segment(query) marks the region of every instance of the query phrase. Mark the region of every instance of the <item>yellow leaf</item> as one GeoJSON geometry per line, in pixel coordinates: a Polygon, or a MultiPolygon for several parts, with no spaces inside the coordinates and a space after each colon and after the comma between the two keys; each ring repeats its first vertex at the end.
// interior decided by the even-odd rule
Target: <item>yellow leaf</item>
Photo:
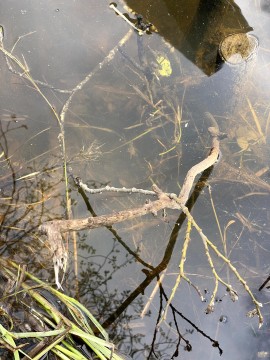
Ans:
{"type": "Polygon", "coordinates": [[[168,77],[172,74],[172,68],[169,59],[165,56],[167,55],[158,55],[156,59],[157,63],[158,61],[159,67],[158,72],[161,76],[168,77]]]}

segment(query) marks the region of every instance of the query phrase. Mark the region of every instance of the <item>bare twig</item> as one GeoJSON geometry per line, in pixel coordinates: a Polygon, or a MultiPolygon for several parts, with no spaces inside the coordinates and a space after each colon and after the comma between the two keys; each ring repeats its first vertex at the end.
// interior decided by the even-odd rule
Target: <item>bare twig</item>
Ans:
{"type": "Polygon", "coordinates": [[[167,301],[166,306],[161,317],[159,322],[157,326],[159,326],[162,321],[166,318],[171,303],[175,295],[177,289],[180,284],[182,278],[183,279],[189,283],[189,285],[193,286],[196,290],[200,296],[201,300],[203,301],[204,299],[198,288],[191,282],[189,278],[185,275],[184,270],[184,264],[186,260],[186,257],[188,246],[190,242],[190,236],[192,225],[191,221],[188,220],[187,225],[186,233],[184,243],[182,248],[182,252],[179,267],[179,273],[175,281],[175,283],[170,296],[167,301]]]}
{"type": "MultiPolygon", "coordinates": [[[[245,290],[251,298],[255,306],[255,310],[252,312],[253,316],[257,315],[259,319],[259,327],[261,327],[263,323],[263,317],[259,308],[263,305],[257,301],[246,282],[241,276],[236,269],[232,264],[228,258],[222,254],[212,242],[208,239],[194,219],[188,210],[185,206],[181,205],[181,208],[197,231],[206,247],[207,250],[209,246],[215,253],[215,254],[223,260],[234,274],[238,280],[243,286],[245,290]]],[[[225,285],[233,302],[239,298],[238,297],[237,293],[233,290],[231,286],[227,284],[215,273],[215,269],[212,268],[214,275],[216,281],[220,281],[224,285],[225,285]]],[[[212,262],[212,260],[208,250],[207,256],[209,255],[212,262]]],[[[178,199],[175,200],[179,203],[178,199]]]]}
{"type": "Polygon", "coordinates": [[[113,59],[119,47],[121,47],[128,41],[132,34],[132,30],[129,30],[119,42],[108,54],[103,60],[75,87],[74,88],[66,101],[61,111],[60,116],[61,122],[64,123],[65,117],[68,110],[71,102],[75,94],[82,89],[89,80],[99,71],[113,59]]]}
{"type": "Polygon", "coordinates": [[[90,188],[85,184],[84,184],[80,178],[76,177],[75,180],[76,185],[86,192],[92,194],[99,194],[105,192],[124,193],[131,194],[140,193],[140,194],[156,196],[157,195],[155,191],[140,189],[134,188],[136,187],[128,188],[124,188],[126,187],[120,188],[112,187],[107,185],[107,186],[101,188],[95,189],[90,188]]]}
{"type": "MultiPolygon", "coordinates": [[[[45,82],[43,82],[39,80],[33,79],[33,81],[37,84],[42,85],[40,86],[46,87],[52,90],[56,91],[60,93],[65,93],[70,94],[72,90],[63,89],[59,89],[45,82]]],[[[5,56],[6,62],[9,70],[14,74],[27,79],[25,71],[24,72],[20,72],[15,69],[11,64],[8,57],[9,56],[5,56]]],[[[26,34],[19,36],[12,48],[10,52],[12,54],[15,49],[16,45],[20,42],[19,41],[25,37],[33,34],[37,32],[35,31],[33,31],[26,34]]],[[[29,69],[23,55],[22,55],[24,62],[24,64],[28,71],[26,72],[29,72],[29,69]]],[[[3,39],[3,30],[1,30],[1,35],[0,33],[1,38],[0,40],[2,43],[3,39]]]]}

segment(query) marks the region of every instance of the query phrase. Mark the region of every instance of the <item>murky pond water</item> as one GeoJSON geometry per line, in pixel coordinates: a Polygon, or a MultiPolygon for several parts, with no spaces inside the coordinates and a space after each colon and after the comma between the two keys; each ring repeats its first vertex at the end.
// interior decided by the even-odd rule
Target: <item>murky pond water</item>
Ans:
{"type": "MultiPolygon", "coordinates": [[[[222,259],[209,250],[215,264],[209,264],[200,235],[193,229],[184,264],[185,274],[196,288],[183,279],[175,294],[165,320],[157,326],[178,275],[186,231],[186,219],[177,211],[169,210],[167,214],[149,215],[115,225],[77,233],[79,293],[81,301],[94,313],[110,334],[110,338],[122,352],[134,359],[218,359],[238,359],[270,359],[270,304],[268,288],[257,291],[269,274],[270,230],[270,172],[269,167],[270,109],[270,39],[270,4],[268,0],[230,1],[192,1],[154,0],[117,2],[117,8],[135,23],[137,14],[142,14],[144,24],[153,23],[149,31],[140,37],[110,6],[110,1],[69,0],[63,1],[10,0],[1,4],[1,24],[4,30],[3,44],[10,56],[1,55],[0,70],[1,85],[0,110],[0,189],[1,255],[26,264],[41,277],[53,281],[53,263],[36,229],[45,221],[66,218],[67,214],[63,161],[64,151],[69,169],[68,186],[73,219],[110,213],[143,205],[149,197],[144,195],[104,192],[86,197],[75,185],[72,175],[93,188],[109,186],[150,189],[154,182],[164,191],[178,193],[188,170],[208,155],[212,141],[207,131],[213,116],[221,131],[228,135],[221,142],[222,157],[218,163],[201,177],[188,203],[194,217],[204,233],[237,270],[263,307],[264,325],[259,329],[257,316],[250,318],[245,315],[254,308],[251,297],[222,259]],[[260,45],[253,57],[236,64],[223,64],[218,54],[220,42],[234,33],[254,33],[260,45]],[[239,300],[233,302],[225,286],[220,283],[214,301],[215,311],[207,315],[205,311],[215,287],[212,265],[222,280],[238,292],[239,300]],[[157,274],[163,286],[158,288],[157,274]],[[201,301],[198,290],[207,301],[201,301]],[[21,64],[11,59],[13,54],[21,64]],[[62,140],[64,128],[65,148],[62,140]],[[158,271],[151,277],[154,268],[158,271]]],[[[74,296],[76,285],[73,238],[70,242],[69,268],[63,284],[66,292],[74,296]]]]}

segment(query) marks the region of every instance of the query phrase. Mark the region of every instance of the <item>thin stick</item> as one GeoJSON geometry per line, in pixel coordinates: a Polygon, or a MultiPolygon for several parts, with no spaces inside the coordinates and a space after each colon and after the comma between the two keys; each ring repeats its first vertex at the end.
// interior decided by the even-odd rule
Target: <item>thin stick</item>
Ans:
{"type": "MultiPolygon", "coordinates": [[[[198,225],[195,220],[190,213],[186,206],[181,205],[182,210],[186,214],[187,218],[191,221],[193,226],[195,227],[203,241],[203,243],[205,243],[212,248],[212,249],[216,254],[219,257],[226,263],[239,281],[243,286],[244,288],[251,298],[255,306],[255,309],[254,314],[258,315],[259,321],[259,328],[262,326],[263,322],[263,317],[259,308],[263,305],[257,301],[254,296],[247,284],[246,282],[241,276],[236,269],[232,264],[229,259],[224,256],[217,248],[205,235],[202,230],[198,225]]],[[[232,290],[231,286],[228,286],[227,289],[228,290],[233,301],[237,300],[237,295],[234,290],[232,290]]],[[[222,283],[226,286],[225,282],[222,283]]]]}
{"type": "Polygon", "coordinates": [[[65,117],[71,102],[75,94],[82,89],[87,82],[99,71],[106,65],[111,61],[112,61],[119,47],[122,47],[130,38],[132,34],[132,30],[129,30],[119,42],[108,54],[103,60],[103,61],[96,66],[75,88],[73,88],[72,92],[66,101],[61,111],[60,116],[61,122],[64,123],[65,117]]]}
{"type": "Polygon", "coordinates": [[[161,317],[159,322],[157,326],[159,327],[161,323],[162,322],[166,319],[168,310],[173,299],[176,291],[180,284],[180,282],[184,274],[184,265],[186,258],[186,254],[187,250],[190,240],[190,234],[192,226],[192,225],[191,221],[188,221],[187,226],[185,238],[182,250],[181,261],[180,259],[179,269],[179,273],[176,279],[175,284],[171,292],[171,294],[167,301],[166,306],[161,317]]]}
{"type": "MultiPolygon", "coordinates": [[[[35,83],[61,93],[71,93],[71,90],[61,89],[56,88],[53,86],[47,83],[43,82],[39,80],[33,79],[35,83]]],[[[15,70],[11,65],[7,56],[5,57],[7,65],[9,69],[12,73],[17,75],[21,77],[24,77],[24,73],[21,73],[15,70]]],[[[37,32],[35,31],[33,31],[26,34],[19,36],[15,43],[14,44],[10,52],[12,54],[15,49],[15,48],[19,41],[25,37],[33,34],[37,32]]],[[[29,70],[25,60],[23,56],[24,61],[28,71],[29,73],[29,70]]],[[[1,37],[3,41],[3,32],[1,31],[2,32],[2,36],[1,37]]]]}
{"type": "Polygon", "coordinates": [[[253,119],[257,128],[258,132],[260,135],[264,144],[266,144],[266,140],[265,136],[262,131],[261,127],[260,122],[254,109],[249,99],[247,97],[247,101],[251,112],[253,117],[253,119]]]}
{"type": "Polygon", "coordinates": [[[165,320],[171,303],[175,295],[176,291],[180,284],[181,280],[181,279],[185,280],[188,284],[194,288],[200,297],[201,301],[205,300],[202,294],[197,286],[193,284],[191,280],[185,275],[184,266],[186,260],[187,252],[188,247],[190,242],[190,235],[192,227],[192,222],[188,220],[187,225],[186,233],[184,243],[182,248],[182,252],[179,267],[179,273],[176,279],[175,284],[171,292],[171,294],[167,301],[165,308],[159,322],[157,326],[159,326],[163,320],[165,320]]]}
{"type": "Polygon", "coordinates": [[[225,255],[227,256],[227,245],[224,238],[221,228],[220,224],[215,207],[212,195],[211,187],[209,184],[208,189],[210,197],[210,200],[212,208],[214,215],[218,228],[220,236],[223,246],[225,255]]]}
{"type": "Polygon", "coordinates": [[[153,300],[155,295],[159,288],[162,283],[163,280],[165,276],[166,270],[161,274],[161,275],[158,280],[152,292],[149,297],[149,298],[142,311],[140,315],[141,318],[145,318],[144,317],[150,306],[153,300]]]}
{"type": "Polygon", "coordinates": [[[118,188],[110,186],[106,186],[101,188],[95,189],[90,188],[85,184],[83,183],[81,179],[77,177],[75,180],[76,185],[86,192],[87,192],[91,194],[100,194],[104,192],[124,193],[131,194],[139,193],[141,194],[148,195],[157,196],[156,192],[149,190],[139,189],[134,187],[130,188],[118,188]]]}
{"type": "Polygon", "coordinates": [[[112,9],[122,18],[135,30],[137,31],[139,35],[143,35],[144,32],[140,29],[135,26],[129,19],[116,8],[114,4],[110,4],[109,8],[110,7],[112,9]]]}

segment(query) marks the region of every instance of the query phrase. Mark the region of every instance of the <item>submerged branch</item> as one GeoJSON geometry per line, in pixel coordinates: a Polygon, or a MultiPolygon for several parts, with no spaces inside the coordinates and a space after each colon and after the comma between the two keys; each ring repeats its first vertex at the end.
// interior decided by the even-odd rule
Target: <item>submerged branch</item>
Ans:
{"type": "MultiPolygon", "coordinates": [[[[39,231],[43,234],[47,235],[48,241],[51,245],[55,266],[59,264],[61,268],[65,267],[67,257],[61,240],[62,234],[71,231],[77,231],[87,229],[91,229],[104,226],[110,226],[114,224],[148,214],[155,214],[159,211],[168,208],[181,210],[181,206],[185,205],[193,186],[194,180],[197,175],[215,164],[219,156],[219,137],[223,134],[220,134],[218,129],[211,127],[209,131],[212,137],[212,145],[210,153],[205,159],[191,168],[187,174],[181,191],[179,197],[175,194],[166,194],[155,185],[153,187],[153,192],[159,199],[148,203],[147,203],[140,207],[121,211],[111,214],[72,220],[55,220],[44,223],[39,227],[39,231]]],[[[59,274],[59,268],[55,267],[56,281],[59,285],[58,272],[59,274]]],[[[137,189],[131,189],[131,192],[135,192],[137,189]]],[[[86,190],[85,185],[83,190],[86,190]]],[[[117,188],[115,191],[119,191],[117,188]]]]}
{"type": "MultiPolygon", "coordinates": [[[[47,222],[40,226],[39,230],[51,237],[57,234],[54,232],[63,233],[69,231],[77,231],[87,229],[91,229],[103,226],[109,226],[113,224],[151,213],[155,214],[159,211],[166,208],[181,210],[181,206],[185,205],[191,191],[196,176],[208,168],[214,165],[219,156],[219,139],[220,135],[219,130],[211,127],[209,131],[212,136],[212,147],[209,155],[202,161],[191,168],[188,172],[183,184],[182,189],[178,197],[174,194],[166,194],[155,185],[153,187],[153,192],[144,192],[153,196],[154,192],[159,199],[148,203],[140,207],[121,211],[112,214],[73,220],[55,220],[47,222]]],[[[106,188],[96,189],[95,192],[107,191],[113,191],[113,188],[106,188]]],[[[130,188],[128,192],[142,192],[140,189],[130,188]]],[[[122,191],[120,189],[114,188],[116,192],[122,191]]],[[[83,184],[79,179],[79,185],[83,184]]],[[[125,193],[128,189],[122,189],[125,193]]],[[[84,185],[84,190],[87,190],[86,186],[84,185]]]]}
{"type": "MultiPolygon", "coordinates": [[[[54,258],[56,282],[59,287],[58,271],[59,273],[57,254],[57,243],[60,247],[60,254],[63,250],[60,239],[63,234],[70,231],[76,231],[96,228],[104,226],[110,226],[114,224],[148,214],[156,214],[158,211],[166,209],[175,209],[183,211],[192,225],[198,232],[203,242],[207,259],[212,270],[215,286],[208,306],[206,312],[212,312],[215,296],[217,292],[219,283],[225,286],[229,292],[232,300],[237,300],[237,293],[233,290],[229,284],[225,283],[217,273],[211,256],[209,251],[209,247],[213,250],[215,254],[223,260],[243,286],[251,298],[255,306],[255,313],[259,319],[259,326],[261,326],[263,321],[262,315],[259,309],[261,305],[257,301],[244,280],[240,275],[227,257],[221,254],[214,244],[210,241],[199,227],[191,215],[186,206],[195,178],[199,174],[215,164],[219,157],[220,153],[220,137],[223,136],[216,127],[209,127],[209,131],[212,137],[212,146],[209,155],[203,160],[191,168],[186,175],[183,185],[179,195],[171,193],[165,193],[155,185],[153,185],[153,191],[145,191],[141,189],[130,188],[132,189],[106,187],[99,189],[95,189],[95,194],[104,191],[127,192],[131,193],[135,192],[144,193],[150,195],[156,195],[158,199],[154,201],[150,201],[140,207],[128,209],[111,214],[72,220],[55,220],[42,224],[39,228],[40,232],[47,235],[49,242],[54,249],[54,258]]],[[[184,273],[184,261],[188,244],[186,244],[186,248],[183,251],[180,263],[180,275],[178,280],[168,302],[160,322],[164,320],[168,309],[181,278],[189,282],[184,273]]],[[[83,184],[79,178],[75,178],[76,184],[81,187],[86,191],[92,191],[87,186],[83,184]]],[[[59,264],[63,266],[62,257],[59,264]]]]}

